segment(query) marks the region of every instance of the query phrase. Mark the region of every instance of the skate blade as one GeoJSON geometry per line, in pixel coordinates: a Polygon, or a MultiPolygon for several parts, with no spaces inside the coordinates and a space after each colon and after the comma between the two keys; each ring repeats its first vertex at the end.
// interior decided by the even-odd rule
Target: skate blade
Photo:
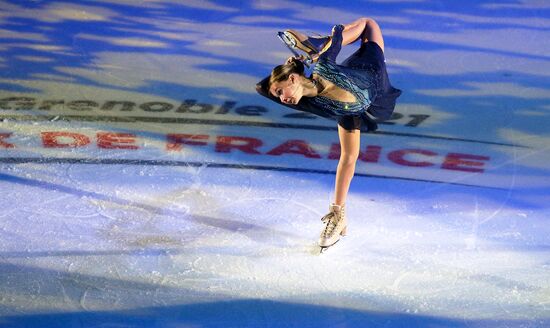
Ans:
{"type": "Polygon", "coordinates": [[[319,246],[320,248],[319,254],[321,254],[325,253],[328,249],[336,244],[340,239],[337,240],[337,241],[330,245],[326,246],[319,246]]]}
{"type": "Polygon", "coordinates": [[[278,32],[278,36],[284,44],[285,43],[288,47],[292,48],[296,48],[297,44],[295,40],[287,35],[287,33],[283,32],[278,32]]]}

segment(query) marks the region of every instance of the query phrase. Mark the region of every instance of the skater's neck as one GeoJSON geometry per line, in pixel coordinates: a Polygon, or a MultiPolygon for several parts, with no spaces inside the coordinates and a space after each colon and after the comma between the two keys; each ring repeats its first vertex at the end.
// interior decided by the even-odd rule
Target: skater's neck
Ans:
{"type": "Polygon", "coordinates": [[[303,87],[303,96],[310,97],[314,97],[318,95],[324,90],[324,86],[323,85],[319,80],[319,79],[314,78],[308,79],[309,78],[304,78],[302,83],[303,87]]]}

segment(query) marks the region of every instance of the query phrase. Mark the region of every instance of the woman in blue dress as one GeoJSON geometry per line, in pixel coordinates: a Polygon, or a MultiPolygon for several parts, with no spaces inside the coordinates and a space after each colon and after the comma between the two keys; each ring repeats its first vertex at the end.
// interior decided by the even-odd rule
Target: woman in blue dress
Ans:
{"type": "Polygon", "coordinates": [[[384,57],[384,42],[379,25],[372,18],[361,18],[349,24],[333,26],[331,37],[310,37],[293,30],[288,30],[281,34],[288,44],[306,53],[307,58],[316,62],[312,75],[308,77],[304,75],[304,56],[289,58],[285,64],[275,67],[270,76],[261,81],[256,87],[258,92],[274,101],[291,108],[338,120],[338,132],[341,148],[341,153],[336,174],[334,200],[329,207],[329,213],[322,218],[325,226],[320,235],[319,244],[322,248],[329,247],[338,241],[341,235],[345,235],[347,230],[347,219],[345,213],[345,203],[350,184],[353,177],[360,148],[360,137],[361,125],[365,124],[365,131],[374,131],[377,127],[375,119],[383,120],[390,118],[394,110],[396,99],[402,92],[391,86],[386,69],[384,57]],[[340,64],[336,64],[336,58],[342,47],[356,41],[361,40],[360,48],[340,64]]]}

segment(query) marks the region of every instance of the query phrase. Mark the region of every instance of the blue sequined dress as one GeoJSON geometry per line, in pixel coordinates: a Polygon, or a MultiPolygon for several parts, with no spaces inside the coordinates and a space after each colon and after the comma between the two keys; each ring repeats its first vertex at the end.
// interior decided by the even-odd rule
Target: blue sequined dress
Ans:
{"type": "Polygon", "coordinates": [[[297,105],[282,104],[279,99],[270,95],[268,91],[268,85],[269,77],[258,83],[256,88],[258,92],[274,101],[297,110],[309,112],[317,115],[338,120],[338,124],[348,130],[361,128],[362,123],[366,123],[366,131],[376,130],[377,126],[375,119],[382,120],[389,119],[392,115],[397,97],[401,94],[401,91],[391,86],[386,69],[384,55],[382,50],[377,43],[370,41],[362,44],[358,50],[340,64],[335,63],[342,46],[342,37],[343,25],[336,25],[333,30],[331,47],[321,54],[313,72],[324,79],[349,92],[356,98],[355,102],[342,102],[321,96],[309,97],[302,97],[297,105]]]}

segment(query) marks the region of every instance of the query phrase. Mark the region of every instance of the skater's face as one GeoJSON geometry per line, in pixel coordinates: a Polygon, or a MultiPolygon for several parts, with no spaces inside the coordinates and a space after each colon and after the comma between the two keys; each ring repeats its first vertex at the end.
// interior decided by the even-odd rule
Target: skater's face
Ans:
{"type": "Polygon", "coordinates": [[[270,91],[273,96],[279,98],[282,103],[296,105],[299,101],[303,95],[303,91],[297,74],[291,74],[287,80],[279,82],[273,83],[270,88],[270,91]]]}

